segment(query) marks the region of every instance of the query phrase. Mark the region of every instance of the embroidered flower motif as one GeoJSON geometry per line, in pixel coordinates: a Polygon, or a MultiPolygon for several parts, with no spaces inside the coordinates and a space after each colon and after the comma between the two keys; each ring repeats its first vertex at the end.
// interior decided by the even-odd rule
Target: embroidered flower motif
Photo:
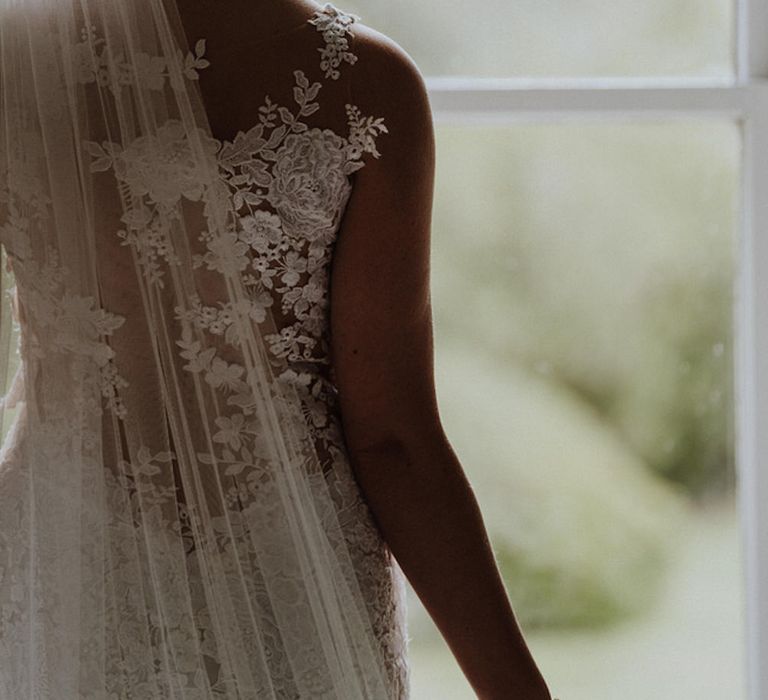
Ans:
{"type": "MultiPolygon", "coordinates": [[[[81,27],[81,41],[73,46],[73,67],[76,79],[81,84],[95,83],[109,88],[115,93],[119,92],[121,85],[137,84],[148,90],[161,91],[165,88],[165,82],[167,78],[172,89],[180,89],[184,86],[176,84],[178,79],[163,57],[155,56],[142,52],[135,53],[132,64],[122,56],[112,57],[108,56],[106,50],[106,40],[98,35],[95,25],[81,27]]],[[[199,79],[198,70],[208,67],[211,63],[204,57],[205,49],[205,39],[200,39],[195,43],[194,52],[189,51],[185,57],[179,50],[175,59],[178,63],[182,76],[190,80],[199,79]]]]}
{"type": "Polygon", "coordinates": [[[220,416],[215,419],[215,424],[220,430],[213,435],[213,441],[222,443],[235,450],[239,450],[243,443],[243,435],[245,428],[245,418],[243,414],[235,414],[230,418],[220,416]]]}
{"type": "Polygon", "coordinates": [[[262,285],[267,289],[272,289],[274,286],[274,282],[273,278],[277,275],[278,271],[272,267],[271,257],[257,257],[252,264],[252,268],[257,275],[255,277],[258,283],[262,285]]]}
{"type": "Polygon", "coordinates": [[[323,271],[319,270],[312,274],[306,284],[291,288],[287,287],[277,290],[283,292],[282,307],[284,311],[292,310],[298,319],[303,322],[311,308],[320,305],[326,306],[327,302],[327,277],[323,271]]]}
{"type": "Polygon", "coordinates": [[[259,253],[266,253],[270,246],[277,246],[281,241],[283,236],[282,223],[279,217],[267,211],[258,210],[240,219],[242,230],[238,235],[239,239],[246,243],[259,253]]]}
{"type": "MultiPolygon", "coordinates": [[[[194,295],[191,299],[191,308],[175,307],[176,319],[193,323],[199,330],[207,330],[214,335],[224,334],[227,343],[236,343],[238,339],[237,319],[242,319],[261,323],[266,317],[266,308],[272,304],[272,300],[269,295],[261,294],[247,299],[243,299],[236,302],[220,303],[220,307],[203,306],[198,296],[194,295]]],[[[179,341],[180,346],[189,349],[192,336],[186,335],[183,341],[179,341]]],[[[196,340],[197,352],[200,351],[200,342],[196,340]]]]}
{"type": "Polygon", "coordinates": [[[279,333],[266,335],[265,339],[270,345],[270,349],[277,357],[286,358],[290,361],[294,361],[311,360],[311,349],[315,346],[317,341],[313,338],[301,332],[300,323],[283,328],[279,333]]]}
{"type": "Polygon", "coordinates": [[[127,411],[121,398],[118,393],[119,389],[124,388],[128,386],[128,382],[120,376],[114,362],[110,359],[101,369],[101,387],[102,395],[106,400],[107,407],[120,419],[124,419],[127,415],[127,411]]]}
{"type": "MultiPolygon", "coordinates": [[[[92,357],[98,366],[103,366],[114,356],[114,352],[102,340],[103,336],[109,335],[124,323],[126,318],[108,313],[96,305],[93,298],[66,294],[58,300],[49,299],[51,326],[55,332],[53,344],[59,349],[92,357]]],[[[44,304],[42,298],[39,303],[44,304]]]]}
{"type": "Polygon", "coordinates": [[[292,369],[288,369],[279,375],[278,379],[287,385],[292,386],[303,393],[309,393],[309,387],[312,381],[312,376],[306,372],[298,372],[292,369]]]}
{"type": "Polygon", "coordinates": [[[339,10],[327,2],[322,9],[317,11],[309,23],[317,27],[318,31],[322,33],[326,46],[317,50],[321,53],[321,68],[325,73],[325,77],[337,80],[340,76],[339,66],[344,62],[351,64],[356,63],[358,57],[350,51],[349,42],[346,36],[354,36],[350,28],[359,17],[339,10]]]}
{"type": "Polygon", "coordinates": [[[315,428],[324,428],[328,423],[329,415],[327,399],[324,389],[324,382],[322,377],[304,372],[299,373],[288,371],[279,376],[281,380],[296,387],[301,396],[303,405],[303,413],[309,424],[315,428]]]}
{"type": "Polygon", "coordinates": [[[133,68],[135,72],[138,84],[144,85],[153,90],[162,90],[165,80],[165,74],[166,62],[163,57],[151,56],[145,53],[140,53],[135,56],[133,68]]]}
{"type": "Polygon", "coordinates": [[[283,271],[280,277],[281,281],[290,287],[295,286],[300,280],[302,275],[307,269],[307,260],[295,251],[290,251],[286,256],[285,260],[281,266],[283,271]]]}
{"type": "Polygon", "coordinates": [[[282,148],[278,151],[268,198],[293,236],[312,241],[321,237],[334,227],[339,206],[350,184],[344,172],[346,160],[346,141],[329,129],[313,129],[301,134],[292,134],[287,137],[282,148]]]}
{"type": "Polygon", "coordinates": [[[87,84],[95,81],[98,68],[98,64],[92,47],[89,42],[89,38],[95,34],[95,27],[85,28],[80,30],[83,40],[73,46],[73,66],[76,80],[81,84],[87,84]]]}
{"type": "MultiPolygon", "coordinates": [[[[179,265],[179,260],[174,251],[170,239],[170,232],[164,220],[158,219],[151,220],[144,226],[135,223],[135,219],[126,214],[123,220],[131,222],[129,230],[119,230],[117,236],[123,240],[122,245],[129,245],[135,248],[138,255],[139,263],[147,279],[161,287],[163,287],[161,260],[170,265],[179,265]]],[[[138,210],[131,210],[130,214],[134,214],[138,210]]]]}
{"type": "Polygon", "coordinates": [[[72,372],[82,373],[80,378],[95,387],[118,418],[125,418],[126,411],[118,394],[118,390],[129,385],[121,376],[114,363],[115,354],[106,339],[124,324],[125,318],[107,311],[99,306],[93,297],[86,297],[70,292],[66,283],[71,273],[60,264],[57,252],[49,248],[47,252],[47,262],[42,266],[33,259],[25,263],[17,259],[14,268],[18,283],[26,288],[26,312],[29,316],[31,328],[46,335],[45,344],[33,331],[31,352],[41,359],[50,353],[68,356],[73,360],[72,372]]]}
{"type": "Polygon", "coordinates": [[[364,153],[371,153],[377,160],[380,156],[376,146],[376,138],[383,133],[388,133],[388,129],[384,123],[383,118],[364,117],[359,108],[348,103],[345,107],[347,113],[350,130],[348,155],[350,160],[354,162],[353,168],[363,167],[360,159],[364,153]]]}
{"type": "Polygon", "coordinates": [[[204,349],[201,341],[192,339],[192,332],[187,326],[182,333],[182,339],[175,342],[181,349],[180,356],[184,359],[188,360],[188,364],[183,367],[188,371],[197,374],[203,372],[209,367],[212,360],[215,355],[216,349],[212,347],[204,349]]]}
{"type": "Polygon", "coordinates": [[[194,260],[196,266],[206,265],[208,270],[216,270],[223,273],[234,273],[241,272],[249,266],[249,260],[247,256],[248,245],[239,239],[236,232],[227,232],[211,239],[208,243],[208,252],[201,256],[195,256],[194,260]]]}
{"type": "Polygon", "coordinates": [[[203,193],[208,173],[217,171],[216,154],[220,145],[218,141],[209,137],[201,129],[200,134],[204,155],[208,160],[201,171],[190,147],[183,124],[177,120],[170,120],[158,128],[156,135],[139,137],[118,154],[114,160],[114,167],[117,177],[128,184],[135,195],[147,195],[156,204],[172,207],[183,197],[197,202],[203,193]]]}
{"type": "Polygon", "coordinates": [[[205,379],[210,385],[217,388],[220,387],[230,390],[235,390],[241,383],[241,377],[244,372],[244,368],[240,365],[228,363],[220,358],[214,357],[207,373],[205,379]]]}

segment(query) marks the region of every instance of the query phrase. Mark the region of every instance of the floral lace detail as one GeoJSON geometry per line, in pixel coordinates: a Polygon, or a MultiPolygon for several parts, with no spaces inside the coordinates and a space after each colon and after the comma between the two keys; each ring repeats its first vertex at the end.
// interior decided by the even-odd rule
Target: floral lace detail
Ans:
{"type": "MultiPolygon", "coordinates": [[[[155,91],[163,91],[166,78],[173,88],[179,79],[163,57],[153,56],[143,52],[136,52],[133,64],[124,59],[118,63],[115,73],[109,70],[110,62],[106,55],[106,40],[99,36],[94,25],[81,28],[82,41],[74,45],[76,80],[82,84],[96,83],[102,86],[107,86],[115,93],[119,92],[120,86],[133,83],[155,91]]],[[[181,75],[191,80],[198,79],[198,70],[211,65],[204,57],[205,47],[205,39],[201,39],[196,42],[194,53],[190,51],[185,58],[179,50],[177,57],[181,75]]]]}
{"type": "Polygon", "coordinates": [[[92,297],[84,297],[69,291],[66,282],[69,274],[66,268],[59,264],[57,252],[49,249],[46,263],[41,265],[34,261],[27,262],[25,270],[16,272],[29,283],[27,306],[33,331],[29,341],[29,354],[39,359],[47,357],[52,366],[58,361],[49,354],[67,355],[76,361],[70,363],[73,372],[82,373],[84,381],[97,386],[108,407],[120,418],[125,417],[125,410],[117,390],[128,385],[118,372],[114,362],[115,353],[109,346],[106,339],[125,323],[125,318],[106,311],[98,305],[92,297]],[[45,333],[46,341],[41,343],[38,337],[39,332],[45,333]],[[90,367],[98,367],[98,374],[91,373],[90,367]]]}
{"type": "Polygon", "coordinates": [[[316,100],[322,84],[310,84],[303,71],[295,71],[294,97],[298,108],[295,113],[268,99],[259,109],[259,123],[246,132],[238,132],[233,142],[222,142],[199,134],[210,161],[205,173],[197,172],[182,124],[174,119],[159,127],[154,137],[140,137],[125,147],[107,140],[101,144],[85,141],[83,145],[92,158],[91,172],[111,170],[132,195],[130,207],[123,219],[127,226],[117,234],[136,250],[147,278],[162,286],[161,262],[177,264],[169,238],[173,222],[169,214],[182,198],[198,202],[203,195],[207,172],[220,169],[221,180],[208,186],[228,189],[240,214],[234,230],[226,237],[215,237],[207,230],[200,235],[209,252],[196,257],[196,265],[223,272],[228,265],[234,265],[250,288],[273,289],[275,274],[285,285],[275,291],[290,292],[287,297],[303,308],[315,294],[293,290],[301,273],[316,271],[338,225],[340,210],[351,188],[347,176],[363,167],[365,152],[379,158],[375,137],[388,131],[381,118],[362,117],[358,108],[348,104],[349,134],[345,139],[328,129],[311,128],[302,120],[320,109],[316,100]],[[287,249],[309,241],[308,257],[287,249]],[[255,208],[265,203],[273,206],[274,214],[255,208]],[[258,260],[248,261],[249,249],[260,255],[258,260]],[[268,263],[276,261],[278,270],[268,263]]]}
{"type": "Polygon", "coordinates": [[[347,104],[346,109],[350,129],[349,144],[350,149],[349,154],[351,159],[356,161],[356,167],[362,167],[363,163],[359,160],[364,153],[369,153],[379,159],[380,155],[376,147],[376,139],[382,133],[388,133],[388,129],[384,124],[383,118],[363,117],[359,109],[355,106],[347,104]]]}
{"type": "MultiPolygon", "coordinates": [[[[257,304],[262,307],[278,304],[282,313],[296,321],[265,337],[275,357],[293,362],[327,364],[327,348],[322,337],[326,327],[328,268],[332,246],[351,187],[349,176],[364,166],[363,155],[369,153],[377,158],[376,137],[388,131],[381,118],[362,117],[358,108],[348,105],[349,135],[343,138],[329,129],[310,128],[303,119],[317,112],[319,106],[315,100],[321,88],[321,83],[310,84],[303,71],[294,71],[296,113],[267,100],[260,110],[259,123],[246,132],[239,132],[232,142],[224,142],[218,156],[223,175],[237,209],[238,222],[227,240],[208,240],[208,252],[197,259],[197,264],[213,269],[222,269],[221,245],[225,247],[257,304]],[[263,210],[264,205],[270,206],[273,211],[263,210]]],[[[306,398],[323,398],[328,387],[317,386],[321,379],[311,381],[304,370],[292,374],[284,373],[283,379],[296,385],[306,398]]],[[[198,327],[204,326],[213,311],[193,308],[191,313],[198,327]]]]}
{"type": "MultiPolygon", "coordinates": [[[[375,138],[388,130],[381,118],[363,117],[358,108],[348,104],[349,134],[345,138],[328,129],[310,128],[304,120],[320,109],[316,100],[322,85],[310,82],[302,71],[294,71],[296,111],[277,105],[267,97],[259,112],[259,123],[230,142],[201,137],[212,169],[218,168],[221,180],[210,184],[232,198],[237,215],[231,231],[221,237],[204,230],[199,237],[206,245],[206,252],[195,257],[195,266],[221,271],[232,268],[241,274],[249,294],[247,315],[257,323],[265,320],[265,309],[279,303],[282,313],[295,317],[295,323],[265,337],[276,359],[327,364],[327,350],[321,337],[325,329],[330,251],[351,186],[348,176],[364,166],[363,154],[379,157],[375,138]],[[273,211],[258,208],[268,204],[273,211]]],[[[163,265],[178,265],[171,243],[172,217],[168,214],[181,200],[200,201],[204,191],[204,178],[189,164],[193,162],[181,123],[170,121],[158,128],[154,138],[142,137],[125,147],[111,142],[84,142],[84,148],[92,157],[90,168],[93,172],[111,170],[131,195],[131,205],[123,218],[126,228],[117,232],[124,244],[134,246],[146,278],[162,287],[163,265]]],[[[187,308],[177,308],[177,317],[232,343],[237,342],[234,308],[204,306],[194,297],[187,308]]],[[[302,372],[284,378],[317,399],[327,391],[302,372]]]]}
{"type": "Polygon", "coordinates": [[[122,419],[126,412],[117,391],[128,384],[120,375],[114,363],[115,354],[106,339],[125,323],[125,318],[109,312],[101,307],[93,297],[83,297],[72,290],[70,271],[60,263],[58,252],[50,247],[38,260],[33,254],[32,239],[36,226],[45,225],[50,218],[49,201],[44,192],[35,164],[43,148],[38,136],[28,131],[26,142],[19,145],[18,153],[10,154],[17,169],[17,177],[12,185],[6,181],[0,188],[0,201],[7,205],[8,219],[0,229],[0,238],[8,248],[9,260],[16,279],[16,287],[24,290],[24,304],[29,323],[20,337],[26,345],[26,351],[20,354],[39,360],[49,355],[48,361],[55,364],[66,357],[73,378],[97,389],[109,409],[122,419]]]}
{"type": "Polygon", "coordinates": [[[339,68],[343,61],[353,65],[357,60],[357,56],[350,51],[349,42],[347,36],[354,36],[350,28],[359,17],[339,10],[330,3],[326,3],[322,9],[317,11],[309,23],[314,25],[323,36],[326,46],[317,50],[321,53],[321,68],[325,73],[325,77],[337,80],[340,76],[339,68]]]}
{"type": "MultiPolygon", "coordinates": [[[[249,297],[235,310],[229,304],[205,305],[196,297],[176,309],[176,318],[211,336],[222,336],[227,343],[237,343],[236,311],[259,323],[264,320],[267,308],[278,308],[288,322],[264,337],[277,365],[286,360],[290,367],[281,373],[280,380],[298,391],[304,403],[305,417],[314,437],[327,445],[339,442],[338,426],[328,417],[336,391],[321,368],[329,365],[327,337],[328,269],[341,214],[351,191],[349,176],[364,166],[363,155],[368,153],[377,158],[376,137],[388,131],[381,118],[362,117],[358,108],[347,105],[350,132],[345,138],[328,129],[310,128],[304,119],[317,111],[320,83],[311,84],[302,71],[295,71],[294,112],[267,99],[259,111],[259,123],[246,132],[238,132],[233,141],[223,141],[216,153],[222,180],[236,211],[232,230],[222,237],[205,230],[200,237],[206,245],[206,253],[195,256],[195,266],[220,271],[233,268],[240,274],[249,297]]],[[[247,425],[247,408],[252,402],[242,366],[225,363],[212,347],[206,347],[188,333],[178,341],[188,371],[201,374],[207,383],[225,392],[226,403],[246,411],[227,418],[241,426],[247,425]]],[[[253,457],[254,448],[238,435],[233,441],[221,440],[222,452],[200,458],[236,466],[253,457]]],[[[157,204],[152,185],[144,183],[131,191],[145,194],[147,201],[142,206],[148,210],[157,204]]],[[[101,168],[114,163],[101,154],[93,167],[101,168]]],[[[154,260],[148,260],[150,275],[160,275],[154,260]]]]}
{"type": "Polygon", "coordinates": [[[170,120],[158,128],[155,136],[141,136],[125,147],[107,140],[101,144],[89,141],[83,141],[83,147],[93,159],[90,165],[91,172],[113,170],[116,177],[131,195],[131,204],[123,218],[126,228],[117,232],[124,245],[131,245],[136,251],[145,275],[152,282],[163,287],[161,262],[174,265],[180,264],[174,254],[170,236],[175,215],[174,209],[183,198],[195,202],[201,199],[208,173],[216,170],[216,153],[220,144],[199,129],[200,139],[210,160],[206,169],[198,170],[182,123],[177,120],[170,120]]]}

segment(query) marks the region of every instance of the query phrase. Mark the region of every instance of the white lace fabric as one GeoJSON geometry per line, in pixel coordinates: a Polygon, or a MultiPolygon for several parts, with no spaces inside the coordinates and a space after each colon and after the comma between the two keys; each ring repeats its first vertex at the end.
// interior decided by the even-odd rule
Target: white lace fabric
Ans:
{"type": "Polygon", "coordinates": [[[20,369],[1,409],[18,411],[0,452],[0,700],[28,698],[111,700],[134,698],[408,698],[404,581],[356,484],[345,447],[329,355],[329,274],[333,247],[356,172],[373,156],[387,125],[343,100],[354,64],[354,17],[327,3],[292,40],[302,43],[314,60],[271,73],[292,102],[271,100],[266,78],[257,120],[228,140],[214,138],[197,88],[201,71],[210,68],[204,37],[188,48],[173,0],[0,1],[0,240],[14,273],[16,314],[4,307],[0,325],[1,379],[12,364],[11,326],[20,323],[20,369]]]}

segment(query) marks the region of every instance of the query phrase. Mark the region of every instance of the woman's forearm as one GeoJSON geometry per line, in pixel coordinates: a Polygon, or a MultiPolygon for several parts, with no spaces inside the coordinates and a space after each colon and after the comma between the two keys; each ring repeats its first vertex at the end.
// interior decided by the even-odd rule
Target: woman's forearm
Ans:
{"type": "Polygon", "coordinates": [[[381,532],[397,561],[451,649],[474,690],[482,700],[550,700],[550,694],[523,638],[501,578],[474,493],[452,448],[440,429],[432,440],[420,440],[418,445],[408,446],[397,440],[353,453],[352,461],[356,476],[381,532]]]}

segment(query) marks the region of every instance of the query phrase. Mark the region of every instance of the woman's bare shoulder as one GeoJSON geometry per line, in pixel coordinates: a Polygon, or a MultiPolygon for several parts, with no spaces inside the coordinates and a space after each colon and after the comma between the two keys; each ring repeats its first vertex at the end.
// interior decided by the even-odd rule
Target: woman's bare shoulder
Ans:
{"type": "Polygon", "coordinates": [[[424,78],[416,62],[407,51],[394,39],[361,22],[353,24],[354,43],[353,50],[358,59],[354,70],[352,90],[354,99],[364,103],[377,104],[387,109],[393,117],[399,116],[411,119],[420,116],[428,116],[429,108],[427,90],[424,78]]]}
{"type": "Polygon", "coordinates": [[[439,424],[433,377],[429,272],[430,232],[435,162],[434,136],[426,89],[418,67],[405,50],[388,37],[363,25],[355,29],[356,62],[351,95],[364,114],[382,118],[389,131],[376,141],[382,157],[371,159],[356,175],[355,185],[344,215],[335,250],[331,283],[331,332],[332,354],[347,443],[352,453],[389,443],[393,439],[408,444],[434,433],[434,426],[439,424]]]}
{"type": "Polygon", "coordinates": [[[382,119],[387,131],[376,140],[382,157],[368,160],[368,165],[357,178],[370,180],[387,176],[393,181],[408,177],[414,180],[423,174],[418,165],[429,165],[434,147],[433,117],[425,80],[416,62],[404,48],[392,38],[364,24],[353,24],[351,47],[357,59],[351,70],[351,100],[363,115],[382,119]]]}

